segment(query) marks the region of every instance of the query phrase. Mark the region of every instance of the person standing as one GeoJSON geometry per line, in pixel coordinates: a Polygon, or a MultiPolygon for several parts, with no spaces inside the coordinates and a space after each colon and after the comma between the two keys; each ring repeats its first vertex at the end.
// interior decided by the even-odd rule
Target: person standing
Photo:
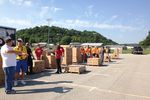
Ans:
{"type": "Polygon", "coordinates": [[[26,46],[26,47],[28,55],[27,60],[28,66],[30,70],[30,72],[28,72],[28,71],[27,69],[27,74],[33,74],[33,61],[32,56],[33,58],[32,51],[30,48],[30,45],[27,41],[26,46]]]}
{"type": "Polygon", "coordinates": [[[91,56],[91,49],[88,45],[87,48],[86,47],[85,52],[87,56],[87,58],[90,58],[91,56]]]}
{"type": "Polygon", "coordinates": [[[15,51],[19,51],[23,53],[21,55],[17,55],[16,57],[17,61],[17,65],[15,71],[16,71],[15,75],[15,79],[14,84],[16,87],[18,85],[18,81],[17,81],[19,77],[20,76],[21,80],[21,82],[24,86],[26,83],[24,80],[25,73],[26,73],[28,68],[27,61],[27,55],[28,57],[27,51],[25,46],[23,46],[23,40],[20,38],[19,37],[17,41],[17,45],[14,49],[15,51]],[[22,74],[20,75],[18,74],[22,74]]]}
{"type": "Polygon", "coordinates": [[[80,47],[80,51],[82,62],[83,63],[87,62],[86,61],[86,55],[84,47],[80,47]]]}
{"type": "Polygon", "coordinates": [[[57,74],[62,73],[61,64],[62,51],[60,49],[60,45],[58,45],[55,51],[55,56],[57,67],[57,71],[56,72],[57,74]]]}
{"type": "Polygon", "coordinates": [[[100,54],[101,60],[101,64],[103,64],[104,60],[104,55],[105,51],[104,47],[101,47],[100,54]]]}
{"type": "Polygon", "coordinates": [[[35,53],[37,60],[41,60],[43,51],[39,44],[38,45],[36,49],[35,47],[35,53]]]}
{"type": "Polygon", "coordinates": [[[62,63],[64,55],[64,48],[60,46],[60,50],[62,53],[61,59],[61,63],[62,63]]]}
{"type": "Polygon", "coordinates": [[[4,72],[5,78],[5,93],[8,94],[12,94],[16,93],[16,91],[12,89],[13,85],[13,77],[15,73],[16,60],[16,56],[17,54],[20,55],[21,53],[21,52],[13,50],[12,45],[12,39],[10,37],[6,37],[5,42],[5,43],[1,48],[1,54],[3,62],[2,64],[4,72]]]}

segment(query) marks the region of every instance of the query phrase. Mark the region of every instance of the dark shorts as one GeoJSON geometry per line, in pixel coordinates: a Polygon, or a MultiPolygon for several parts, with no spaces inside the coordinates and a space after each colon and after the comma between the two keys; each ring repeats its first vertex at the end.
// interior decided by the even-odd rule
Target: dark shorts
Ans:
{"type": "Polygon", "coordinates": [[[17,72],[22,72],[20,71],[24,72],[27,72],[28,66],[27,60],[26,59],[24,60],[17,60],[17,64],[15,70],[17,72]]]}

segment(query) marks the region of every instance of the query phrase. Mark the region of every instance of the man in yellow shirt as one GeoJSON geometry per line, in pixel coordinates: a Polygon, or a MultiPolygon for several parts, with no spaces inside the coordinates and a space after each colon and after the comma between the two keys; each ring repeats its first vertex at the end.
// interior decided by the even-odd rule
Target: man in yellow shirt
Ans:
{"type": "Polygon", "coordinates": [[[16,51],[19,51],[23,53],[21,55],[17,55],[16,57],[17,63],[15,70],[16,74],[15,72],[15,78],[14,85],[17,86],[18,85],[18,81],[17,80],[19,76],[19,73],[21,73],[20,78],[21,78],[21,82],[24,86],[26,83],[24,80],[24,76],[28,69],[27,60],[27,54],[28,56],[27,51],[25,46],[23,46],[23,40],[20,38],[18,38],[17,42],[17,46],[13,49],[16,51]]]}

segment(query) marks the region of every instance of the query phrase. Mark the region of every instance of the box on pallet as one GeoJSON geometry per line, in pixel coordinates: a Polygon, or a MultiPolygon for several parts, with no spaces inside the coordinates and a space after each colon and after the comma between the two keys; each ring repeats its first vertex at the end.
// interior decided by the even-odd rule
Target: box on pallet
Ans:
{"type": "Polygon", "coordinates": [[[88,58],[87,61],[87,65],[93,65],[97,66],[101,65],[101,58],[88,58]]]}
{"type": "Polygon", "coordinates": [[[65,68],[65,72],[78,73],[78,74],[82,73],[86,71],[86,69],[85,65],[69,65],[65,68]]]}
{"type": "Polygon", "coordinates": [[[33,60],[33,72],[36,73],[44,71],[45,67],[44,68],[45,64],[44,60],[33,60]]]}

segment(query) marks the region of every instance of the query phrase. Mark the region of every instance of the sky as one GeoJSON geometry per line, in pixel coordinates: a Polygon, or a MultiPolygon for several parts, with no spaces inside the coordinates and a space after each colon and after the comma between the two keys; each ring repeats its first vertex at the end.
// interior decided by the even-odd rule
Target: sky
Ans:
{"type": "Polygon", "coordinates": [[[116,42],[121,44],[124,43],[138,43],[144,39],[145,39],[148,34],[150,30],[150,8],[149,3],[150,5],[150,0],[0,0],[0,26],[4,26],[16,28],[18,30],[28,28],[45,25],[62,27],[64,28],[80,30],[81,31],[86,30],[91,31],[95,31],[101,34],[109,39],[111,39],[116,42]]]}

